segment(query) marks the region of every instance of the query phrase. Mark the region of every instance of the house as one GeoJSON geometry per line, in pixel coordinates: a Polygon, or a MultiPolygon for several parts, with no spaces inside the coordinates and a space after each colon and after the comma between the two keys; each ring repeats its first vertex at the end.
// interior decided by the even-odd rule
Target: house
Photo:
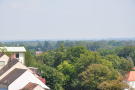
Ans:
{"type": "Polygon", "coordinates": [[[41,81],[33,75],[30,71],[26,69],[21,69],[17,68],[12,71],[2,79],[0,81],[0,88],[4,88],[6,90],[6,89],[9,90],[18,90],[22,89],[27,86],[30,82],[33,83],[37,84],[36,88],[37,87],[38,88],[42,88],[42,90],[50,90],[50,88],[48,87],[41,81]]]}
{"type": "MultiPolygon", "coordinates": [[[[37,70],[36,72],[30,69],[32,68],[32,67],[27,67],[21,63],[16,59],[12,59],[14,60],[10,60],[8,63],[8,64],[5,65],[0,71],[0,80],[12,71],[16,68],[25,69],[29,70],[29,72],[31,72],[34,76],[35,74],[35,77],[39,78],[41,81],[45,80],[38,75],[37,74],[37,70]]],[[[36,68],[34,68],[33,66],[34,69],[38,69],[36,68]]],[[[44,81],[44,82],[45,82],[46,81],[44,81]]]]}
{"type": "Polygon", "coordinates": [[[0,69],[6,65],[9,61],[9,57],[6,55],[1,55],[0,58],[0,69]]]}
{"type": "MultiPolygon", "coordinates": [[[[27,67],[23,64],[25,64],[25,53],[26,51],[24,47],[0,47],[0,53],[1,51],[0,56],[0,90],[25,90],[23,89],[32,88],[30,89],[33,90],[50,90],[50,88],[46,86],[46,80],[40,76],[40,73],[38,73],[38,68],[31,67],[27,67]],[[11,57],[6,56],[8,55],[3,55],[8,52],[9,55],[11,55],[11,57]]],[[[29,90],[31,90],[29,89],[27,89],[29,90]]]]}
{"type": "Polygon", "coordinates": [[[18,59],[12,59],[14,60],[10,60],[8,63],[8,64],[5,65],[0,71],[0,80],[12,71],[16,68],[25,69],[29,69],[27,67],[20,62],[19,63],[18,59]]]}
{"type": "Polygon", "coordinates": [[[46,90],[44,88],[39,85],[35,83],[30,83],[32,82],[29,83],[23,88],[20,90],[46,90]]]}
{"type": "MultiPolygon", "coordinates": [[[[12,59],[14,60],[10,60],[8,63],[8,64],[5,65],[0,71],[0,82],[2,80],[6,77],[13,71],[17,68],[21,70],[22,70],[22,69],[27,71],[29,75],[24,75],[24,77],[23,78],[27,81],[23,81],[27,83],[28,82],[33,82],[31,81],[35,79],[35,83],[39,85],[40,86],[41,85],[45,85],[47,87],[45,84],[45,79],[44,79],[39,76],[34,72],[30,69],[33,67],[27,67],[20,62],[16,59],[12,59]],[[32,76],[31,80],[25,79],[28,77],[26,76],[31,76],[32,73],[33,78],[32,76]],[[41,83],[38,83],[39,82],[41,83]]],[[[8,87],[8,85],[3,84],[5,85],[1,84],[0,85],[0,90],[1,90],[2,87],[3,89],[3,85],[5,87],[8,87]]],[[[14,76],[17,76],[19,74],[14,73],[14,76]]],[[[32,69],[36,69],[38,68],[34,68],[32,69]]],[[[12,76],[11,74],[10,78],[12,76]]],[[[22,84],[22,82],[19,83],[22,84]]],[[[17,82],[16,85],[18,85],[17,82]]],[[[14,77],[17,78],[19,77],[14,77]]],[[[9,78],[8,80],[10,80],[9,78]]]]}
{"type": "Polygon", "coordinates": [[[131,72],[130,70],[126,76],[125,81],[129,86],[129,88],[128,89],[124,89],[126,90],[135,89],[135,67],[134,69],[133,67],[131,72]]]}
{"type": "Polygon", "coordinates": [[[11,53],[11,57],[9,58],[14,59],[15,59],[15,58],[19,60],[22,64],[25,64],[25,55],[26,49],[23,47],[0,47],[0,52],[6,52],[11,53]]]}

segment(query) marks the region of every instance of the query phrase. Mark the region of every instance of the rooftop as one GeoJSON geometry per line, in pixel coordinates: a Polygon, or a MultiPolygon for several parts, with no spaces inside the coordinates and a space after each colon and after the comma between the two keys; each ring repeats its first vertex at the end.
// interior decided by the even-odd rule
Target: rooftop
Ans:
{"type": "Polygon", "coordinates": [[[0,51],[3,52],[1,51],[12,52],[26,52],[26,49],[23,47],[0,47],[0,51]]]}
{"type": "Polygon", "coordinates": [[[135,81],[135,71],[130,71],[127,76],[127,79],[125,80],[130,81],[135,81]]]}
{"type": "Polygon", "coordinates": [[[19,77],[27,70],[25,69],[19,69],[17,68],[15,69],[6,76],[1,80],[0,79],[0,84],[2,84],[3,86],[3,84],[8,86],[19,77]]]}
{"type": "Polygon", "coordinates": [[[22,89],[20,90],[32,90],[39,84],[36,84],[31,82],[29,83],[22,89]]]}
{"type": "Polygon", "coordinates": [[[10,60],[7,65],[4,66],[0,71],[0,77],[2,75],[12,67],[19,62],[17,59],[12,59],[14,60],[10,60]]]}

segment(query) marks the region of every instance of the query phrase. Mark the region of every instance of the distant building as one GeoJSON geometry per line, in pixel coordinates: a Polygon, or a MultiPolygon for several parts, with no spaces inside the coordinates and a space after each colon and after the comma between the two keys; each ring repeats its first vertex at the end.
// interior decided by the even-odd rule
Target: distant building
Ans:
{"type": "Polygon", "coordinates": [[[36,55],[40,55],[44,52],[40,51],[36,51],[35,53],[36,55]]]}
{"type": "Polygon", "coordinates": [[[11,57],[9,58],[14,59],[15,59],[15,58],[19,60],[22,64],[25,64],[25,55],[26,49],[23,47],[0,47],[0,52],[6,52],[11,53],[11,57]]]}

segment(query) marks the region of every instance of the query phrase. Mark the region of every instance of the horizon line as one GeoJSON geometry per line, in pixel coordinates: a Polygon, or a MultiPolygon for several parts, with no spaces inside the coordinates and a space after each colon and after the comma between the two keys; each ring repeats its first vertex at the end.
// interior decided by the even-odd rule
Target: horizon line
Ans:
{"type": "Polygon", "coordinates": [[[96,41],[109,40],[135,40],[135,37],[131,38],[127,38],[126,37],[122,38],[99,38],[101,39],[97,38],[85,39],[25,39],[11,40],[0,40],[0,42],[9,42],[22,41],[90,41],[88,40],[92,41],[96,41]]]}

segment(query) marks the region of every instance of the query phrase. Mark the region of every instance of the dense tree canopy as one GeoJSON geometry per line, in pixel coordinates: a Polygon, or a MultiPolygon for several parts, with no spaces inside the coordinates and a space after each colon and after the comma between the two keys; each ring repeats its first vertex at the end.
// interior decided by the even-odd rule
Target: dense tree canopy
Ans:
{"type": "Polygon", "coordinates": [[[114,70],[110,69],[106,66],[101,64],[93,64],[89,66],[88,66],[86,70],[81,73],[80,76],[82,80],[82,86],[85,87],[85,90],[94,90],[98,88],[96,87],[104,81],[111,80],[117,80],[118,77],[120,77],[118,72],[117,72],[114,70]]]}
{"type": "MultiPolygon", "coordinates": [[[[31,66],[38,67],[40,71],[42,76],[46,78],[47,84],[53,90],[124,90],[122,89],[128,87],[128,85],[122,81],[125,74],[126,73],[134,66],[135,58],[135,47],[133,46],[124,46],[118,47],[121,45],[123,45],[123,43],[118,43],[114,44],[115,41],[109,42],[108,43],[114,46],[108,46],[106,47],[102,45],[96,43],[92,43],[98,45],[90,48],[96,48],[92,50],[90,50],[82,45],[82,46],[76,45],[78,46],[72,46],[68,47],[64,46],[65,42],[61,42],[57,43],[57,48],[55,49],[46,50],[41,54],[37,56],[35,56],[31,50],[26,53],[26,62],[25,62],[27,66],[31,66]],[[117,47],[115,49],[115,46],[119,46],[117,47]],[[103,47],[102,49],[99,47],[103,47]]],[[[69,44],[69,41],[65,43],[69,44]]],[[[83,42],[77,42],[79,44],[83,42]]],[[[75,43],[74,41],[72,44],[75,43]]],[[[104,45],[106,45],[105,42],[104,45]]]]}

